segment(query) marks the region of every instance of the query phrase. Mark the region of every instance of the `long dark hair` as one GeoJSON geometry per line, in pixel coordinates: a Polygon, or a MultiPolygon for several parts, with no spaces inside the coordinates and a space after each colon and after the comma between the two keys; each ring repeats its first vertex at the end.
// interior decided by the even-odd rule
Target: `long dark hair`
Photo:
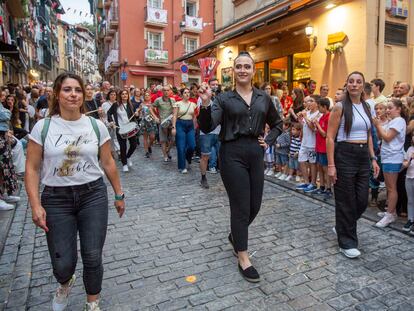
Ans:
{"type": "MultiPolygon", "coordinates": [[[[351,98],[347,89],[346,90],[343,99],[342,103],[344,120],[344,131],[348,137],[352,128],[353,120],[353,104],[351,98]]],[[[362,91],[360,97],[360,102],[362,103],[364,110],[368,117],[371,123],[372,123],[371,117],[371,113],[370,109],[364,99],[364,94],[362,91]]],[[[363,80],[363,84],[365,83],[365,79],[364,75],[360,72],[358,71],[354,71],[349,74],[346,80],[346,84],[348,84],[348,79],[349,81],[350,76],[356,74],[361,76],[363,80]]]]}
{"type": "Polygon", "coordinates": [[[295,98],[293,102],[293,109],[297,109],[301,107],[303,107],[304,97],[304,93],[302,89],[298,88],[294,88],[293,91],[295,95],[295,98]]]}
{"type": "Polygon", "coordinates": [[[407,122],[409,117],[409,113],[408,109],[403,103],[400,99],[396,98],[392,98],[390,101],[396,108],[400,108],[400,116],[407,122]]]}

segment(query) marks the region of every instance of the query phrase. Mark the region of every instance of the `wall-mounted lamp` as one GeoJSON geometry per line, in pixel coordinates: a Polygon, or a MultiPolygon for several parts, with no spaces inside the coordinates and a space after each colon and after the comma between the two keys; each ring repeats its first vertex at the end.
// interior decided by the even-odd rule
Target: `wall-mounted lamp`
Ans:
{"type": "Polygon", "coordinates": [[[186,27],[186,23],[185,21],[181,21],[179,24],[180,32],[180,34],[174,36],[175,41],[179,40],[180,36],[181,38],[186,27]]]}
{"type": "Polygon", "coordinates": [[[312,45],[311,49],[314,50],[317,45],[317,37],[318,36],[314,35],[314,27],[311,25],[307,25],[305,28],[305,33],[308,38],[309,38],[312,45]]]}
{"type": "Polygon", "coordinates": [[[234,51],[230,50],[227,52],[229,61],[232,61],[233,59],[233,52],[234,51]]]}
{"type": "Polygon", "coordinates": [[[308,38],[310,38],[313,34],[314,30],[313,26],[309,25],[305,27],[305,33],[308,38]]]}

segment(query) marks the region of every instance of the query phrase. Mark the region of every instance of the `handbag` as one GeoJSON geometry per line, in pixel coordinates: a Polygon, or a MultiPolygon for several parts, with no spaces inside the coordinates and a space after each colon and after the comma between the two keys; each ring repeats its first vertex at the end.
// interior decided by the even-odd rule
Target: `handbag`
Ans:
{"type": "MultiPolygon", "coordinates": [[[[172,122],[173,114],[171,114],[165,119],[161,122],[160,126],[164,129],[168,128],[172,126],[172,122]]],[[[189,110],[189,109],[191,105],[191,101],[187,108],[185,112],[176,118],[179,119],[183,116],[186,115],[189,110]]],[[[171,104],[171,101],[170,102],[171,104]]]]}

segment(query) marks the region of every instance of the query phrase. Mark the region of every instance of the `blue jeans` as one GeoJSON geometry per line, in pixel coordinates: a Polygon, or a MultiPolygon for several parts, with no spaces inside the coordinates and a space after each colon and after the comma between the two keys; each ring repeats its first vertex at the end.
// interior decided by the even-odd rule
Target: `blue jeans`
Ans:
{"type": "Polygon", "coordinates": [[[204,155],[208,155],[209,157],[209,167],[210,169],[214,167],[215,169],[217,166],[217,162],[218,154],[220,146],[219,135],[217,134],[207,134],[203,135],[200,135],[199,141],[200,143],[201,154],[204,155]]]}
{"type": "Polygon", "coordinates": [[[97,180],[84,185],[61,187],[50,187],[46,186],[41,196],[41,204],[45,208],[47,217],[46,221],[49,231],[47,234],[47,242],[53,268],[53,272],[55,277],[59,283],[63,284],[69,281],[75,271],[78,256],[77,249],[77,234],[79,231],[81,254],[84,268],[83,273],[83,281],[87,295],[95,295],[100,293],[103,275],[102,252],[106,236],[108,219],[108,203],[107,188],[101,177],[97,180]]]}
{"type": "Polygon", "coordinates": [[[176,143],[178,163],[178,169],[182,170],[186,168],[186,159],[191,164],[191,159],[194,152],[195,146],[195,133],[193,120],[182,120],[178,119],[176,123],[176,143]]]}
{"type": "Polygon", "coordinates": [[[209,160],[209,169],[218,167],[217,166],[217,161],[221,143],[218,137],[219,137],[218,135],[214,134],[215,137],[216,135],[213,145],[212,143],[212,147],[211,154],[209,160]]]}

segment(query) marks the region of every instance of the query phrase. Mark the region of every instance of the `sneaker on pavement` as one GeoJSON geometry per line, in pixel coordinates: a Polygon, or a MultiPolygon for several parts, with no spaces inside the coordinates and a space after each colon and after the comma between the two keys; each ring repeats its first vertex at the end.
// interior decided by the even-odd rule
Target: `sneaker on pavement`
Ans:
{"type": "Polygon", "coordinates": [[[414,236],[414,225],[408,233],[413,236],[414,236]]]}
{"type": "Polygon", "coordinates": [[[387,227],[390,224],[394,222],[397,218],[398,217],[394,215],[387,212],[386,212],[382,219],[375,224],[376,227],[383,228],[387,227]]]}
{"type": "Polygon", "coordinates": [[[319,195],[325,195],[326,192],[324,188],[323,190],[321,188],[317,189],[314,193],[314,194],[319,195]]]}
{"type": "Polygon", "coordinates": [[[385,216],[386,212],[379,212],[378,211],[377,216],[382,218],[383,217],[385,216]]]}
{"type": "Polygon", "coordinates": [[[264,175],[268,175],[266,174],[268,173],[270,169],[268,168],[267,167],[264,171],[264,175]]]}
{"type": "Polygon", "coordinates": [[[128,165],[124,165],[122,170],[124,171],[122,172],[129,172],[129,168],[128,165]]]}
{"type": "Polygon", "coordinates": [[[288,175],[282,174],[277,178],[280,180],[284,180],[287,176],[288,175]]]}
{"type": "Polygon", "coordinates": [[[8,203],[16,203],[20,201],[20,197],[19,196],[15,196],[9,195],[11,196],[7,195],[4,195],[3,197],[4,201],[6,201],[8,203]]]}
{"type": "Polygon", "coordinates": [[[145,153],[145,158],[150,158],[150,153],[148,152],[145,153]]]}
{"type": "Polygon", "coordinates": [[[301,177],[300,176],[296,176],[295,181],[299,183],[301,181],[301,177]]]}
{"type": "Polygon", "coordinates": [[[202,178],[200,182],[200,186],[205,189],[209,189],[209,185],[207,180],[205,177],[204,179],[202,178]]]}
{"type": "Polygon", "coordinates": [[[303,183],[299,184],[297,187],[296,185],[296,190],[302,190],[306,189],[309,185],[310,184],[303,183]]]}
{"type": "Polygon", "coordinates": [[[65,310],[68,304],[68,297],[71,290],[74,284],[76,279],[76,275],[74,274],[66,285],[64,285],[60,284],[56,291],[53,301],[52,307],[53,311],[61,311],[65,310]]]}
{"type": "Polygon", "coordinates": [[[333,232],[336,236],[337,234],[336,227],[334,226],[332,229],[333,232]]]}
{"type": "Polygon", "coordinates": [[[217,171],[215,167],[213,167],[209,169],[208,172],[213,174],[217,174],[217,171]]]}
{"type": "Polygon", "coordinates": [[[182,169],[181,172],[183,174],[187,174],[188,172],[188,170],[186,169],[182,169]]]}
{"type": "Polygon", "coordinates": [[[317,186],[312,184],[309,184],[307,188],[306,188],[302,190],[306,193],[313,193],[317,191],[317,186]]]}
{"type": "Polygon", "coordinates": [[[331,190],[326,190],[324,194],[324,198],[322,199],[327,200],[328,200],[332,198],[332,194],[333,195],[331,190]]]}
{"type": "Polygon", "coordinates": [[[129,159],[127,161],[127,165],[130,167],[134,166],[133,165],[132,161],[129,159]]]}
{"type": "Polygon", "coordinates": [[[14,205],[6,203],[4,200],[0,200],[0,211],[4,211],[11,210],[15,208],[14,205]]]}
{"type": "Polygon", "coordinates": [[[265,175],[268,176],[272,176],[274,173],[272,169],[269,169],[265,175]]]}
{"type": "Polygon", "coordinates": [[[83,311],[101,311],[101,310],[99,306],[99,300],[96,300],[96,301],[88,303],[88,302],[86,303],[84,308],[83,311]]]}
{"type": "Polygon", "coordinates": [[[276,173],[275,173],[274,177],[277,178],[279,178],[282,174],[282,172],[278,172],[276,173]]]}
{"type": "Polygon", "coordinates": [[[361,253],[358,249],[354,248],[348,249],[344,249],[340,248],[339,251],[344,254],[347,258],[351,258],[351,259],[359,257],[361,254],[361,253]]]}
{"type": "Polygon", "coordinates": [[[293,176],[291,175],[289,175],[283,180],[287,181],[291,181],[293,178],[293,176]]]}
{"type": "Polygon", "coordinates": [[[414,222],[410,220],[408,220],[406,224],[403,226],[402,230],[406,232],[410,232],[412,230],[414,223],[414,222]]]}

